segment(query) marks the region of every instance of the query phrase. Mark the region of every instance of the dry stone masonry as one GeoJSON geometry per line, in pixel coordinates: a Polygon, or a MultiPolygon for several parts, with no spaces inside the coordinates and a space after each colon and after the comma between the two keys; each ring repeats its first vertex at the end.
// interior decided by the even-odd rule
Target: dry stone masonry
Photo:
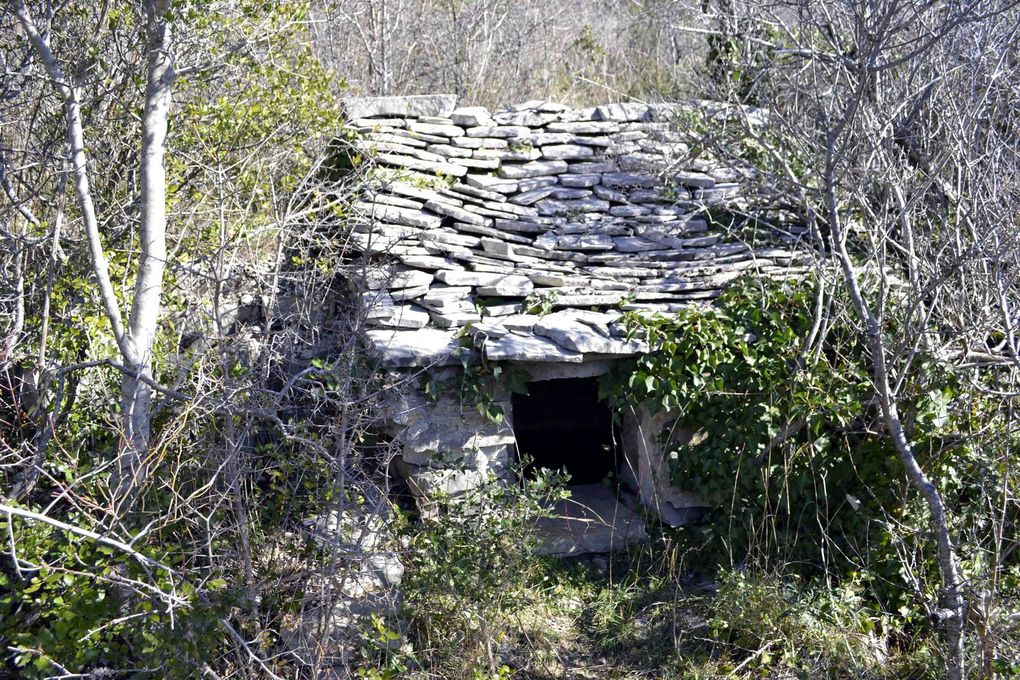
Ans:
{"type": "MultiPolygon", "coordinates": [[[[808,251],[797,247],[799,231],[729,218],[754,212],[750,192],[758,175],[752,167],[723,165],[693,151],[676,122],[694,113],[711,122],[728,111],[703,106],[620,103],[579,110],[538,100],[494,112],[478,107],[458,107],[452,95],[348,99],[347,130],[355,148],[358,195],[349,209],[350,241],[358,271],[351,282],[366,314],[365,344],[384,367],[429,376],[433,383],[458,384],[461,359],[469,352],[525,369],[533,381],[590,379],[608,371],[619,360],[648,350],[641,340],[628,337],[620,318],[625,312],[666,313],[713,300],[730,281],[747,272],[762,276],[789,276],[807,265],[808,251]]],[[[464,491],[492,474],[506,478],[516,454],[515,415],[508,385],[500,383],[491,397],[507,417],[495,424],[452,391],[427,399],[422,385],[393,392],[383,429],[398,445],[397,466],[416,494],[464,491]]],[[[660,443],[666,420],[639,409],[621,415],[619,441],[623,461],[618,477],[639,501],[669,524],[683,524],[701,504],[695,491],[672,486],[660,443]]],[[[564,510],[564,524],[551,533],[554,550],[566,554],[635,541],[645,534],[637,514],[591,494],[564,510]],[[613,505],[609,524],[595,522],[578,508],[602,507],[599,503],[613,505]]],[[[746,109],[745,121],[762,113],[746,109]]]]}
{"type": "Polygon", "coordinates": [[[763,274],[788,273],[801,257],[791,245],[794,234],[768,231],[739,237],[713,222],[714,209],[742,210],[741,182],[753,178],[755,171],[693,159],[671,120],[681,106],[621,103],[580,110],[536,100],[494,113],[480,107],[458,107],[450,95],[350,99],[345,103],[350,126],[356,131],[356,147],[372,168],[359,200],[352,207],[354,222],[351,245],[371,262],[358,291],[367,308],[368,340],[373,351],[392,367],[450,363],[459,338],[465,331],[489,360],[578,363],[594,358],[632,355],[643,350],[642,343],[626,340],[617,321],[623,311],[667,312],[716,297],[725,284],[751,268],[763,274]]]}

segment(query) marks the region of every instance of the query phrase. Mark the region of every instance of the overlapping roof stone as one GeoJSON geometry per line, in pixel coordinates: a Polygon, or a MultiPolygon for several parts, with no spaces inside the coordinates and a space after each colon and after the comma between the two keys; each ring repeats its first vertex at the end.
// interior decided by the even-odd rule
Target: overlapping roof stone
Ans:
{"type": "Polygon", "coordinates": [[[618,319],[624,311],[667,312],[714,299],[731,280],[750,270],[762,275],[787,275],[805,265],[810,254],[798,247],[796,230],[756,226],[752,233],[715,220],[721,210],[741,214],[749,209],[741,188],[756,177],[754,168],[717,163],[695,155],[672,119],[688,105],[611,104],[579,110],[547,101],[532,101],[494,113],[480,107],[456,107],[452,95],[427,95],[415,97],[357,98],[345,102],[355,146],[364,161],[360,195],[352,206],[350,244],[369,263],[355,284],[366,310],[367,344],[390,366],[408,366],[450,362],[466,335],[491,360],[566,362],[634,354],[645,349],[641,342],[627,339],[618,319]]]}

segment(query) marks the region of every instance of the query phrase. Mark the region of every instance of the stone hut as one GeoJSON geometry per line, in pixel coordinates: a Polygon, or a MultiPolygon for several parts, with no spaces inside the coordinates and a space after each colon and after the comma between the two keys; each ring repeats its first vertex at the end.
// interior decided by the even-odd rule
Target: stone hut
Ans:
{"type": "MultiPolygon", "coordinates": [[[[731,280],[749,271],[762,276],[788,276],[807,263],[797,229],[759,226],[736,229],[720,215],[746,214],[752,207],[744,190],[757,178],[753,168],[722,165],[693,152],[675,122],[695,112],[710,123],[735,113],[717,106],[620,103],[581,109],[535,100],[494,113],[479,107],[457,108],[453,95],[349,99],[346,103],[347,126],[365,169],[357,200],[351,206],[350,248],[359,254],[359,273],[351,283],[365,313],[364,344],[385,368],[417,376],[392,397],[384,428],[398,446],[396,466],[417,494],[464,491],[490,473],[507,477],[517,455],[526,454],[539,466],[566,469],[578,487],[576,515],[589,524],[626,511],[599,481],[608,474],[669,525],[688,522],[701,505],[695,490],[671,486],[660,442],[663,422],[640,410],[614,415],[599,400],[595,380],[621,360],[647,350],[642,340],[628,339],[619,319],[624,312],[668,313],[693,304],[709,304],[731,280]],[[462,382],[465,361],[481,361],[502,367],[489,396],[505,416],[499,423],[485,417],[455,389],[434,391],[435,386],[462,382]],[[526,381],[528,395],[511,393],[511,380],[526,381]]],[[[576,536],[552,551],[566,553],[604,548],[599,538],[576,536]]],[[[614,525],[617,543],[642,535],[638,520],[631,512],[626,523],[614,525]]],[[[739,110],[745,121],[763,116],[758,110],[739,110]]]]}

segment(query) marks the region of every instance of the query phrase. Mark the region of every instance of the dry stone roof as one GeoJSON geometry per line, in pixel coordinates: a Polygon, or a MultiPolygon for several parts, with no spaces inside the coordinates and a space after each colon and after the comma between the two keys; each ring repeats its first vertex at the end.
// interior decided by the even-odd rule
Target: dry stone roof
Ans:
{"type": "Polygon", "coordinates": [[[795,246],[796,234],[764,227],[738,232],[712,219],[719,209],[747,210],[741,188],[755,175],[751,168],[725,166],[694,157],[672,120],[680,106],[625,103],[578,109],[536,100],[493,113],[481,107],[457,107],[453,95],[426,95],[409,97],[355,98],[344,103],[356,146],[369,170],[353,209],[351,244],[369,263],[355,285],[367,310],[367,342],[388,366],[408,366],[453,362],[454,349],[468,336],[488,359],[571,363],[641,352],[643,343],[626,339],[617,321],[623,311],[668,312],[717,297],[725,284],[751,268],[764,275],[787,273],[804,261],[795,246]]]}

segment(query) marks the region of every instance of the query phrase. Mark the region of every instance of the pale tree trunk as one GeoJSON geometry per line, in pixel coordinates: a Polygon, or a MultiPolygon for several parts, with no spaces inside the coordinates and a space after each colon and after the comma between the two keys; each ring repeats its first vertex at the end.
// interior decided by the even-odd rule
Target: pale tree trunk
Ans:
{"type": "Polygon", "coordinates": [[[166,16],[170,0],[145,0],[143,4],[146,21],[147,82],[142,127],[142,145],[140,165],[140,259],[134,287],[134,298],[126,328],[109,272],[90,189],[79,95],[74,83],[64,74],[51,49],[48,36],[40,31],[23,0],[19,0],[14,12],[62,100],[71,160],[71,172],[89,248],[91,264],[100,297],[122,359],[122,443],[113,480],[116,498],[120,501],[129,497],[138,480],[143,477],[150,436],[152,391],[155,384],[152,368],[152,350],[156,334],[162,294],[162,279],[166,261],[166,196],[164,156],[174,71],[169,47],[171,34],[166,16]]]}
{"type": "Polygon", "coordinates": [[[920,493],[928,507],[936,540],[936,557],[942,581],[942,610],[939,617],[945,625],[948,652],[947,677],[951,680],[962,680],[966,677],[964,624],[966,616],[966,601],[964,595],[964,581],[950,530],[946,508],[939,490],[923,471],[907,438],[891,384],[881,321],[866,301],[851,257],[846,246],[846,235],[836,196],[834,157],[835,136],[830,134],[826,149],[826,165],[824,173],[826,210],[831,234],[833,254],[838,262],[857,317],[864,326],[871,355],[872,380],[882,413],[884,426],[912,487],[920,493]]]}
{"type": "Polygon", "coordinates": [[[140,257],[128,327],[131,355],[125,357],[128,369],[122,382],[122,409],[124,444],[117,471],[119,496],[125,496],[145,472],[145,460],[149,445],[151,425],[151,406],[153,387],[152,353],[161,305],[163,275],[166,262],[166,191],[164,158],[174,71],[170,50],[171,30],[166,17],[169,0],[145,0],[144,7],[146,16],[147,84],[142,126],[142,146],[140,174],[140,257]]]}

